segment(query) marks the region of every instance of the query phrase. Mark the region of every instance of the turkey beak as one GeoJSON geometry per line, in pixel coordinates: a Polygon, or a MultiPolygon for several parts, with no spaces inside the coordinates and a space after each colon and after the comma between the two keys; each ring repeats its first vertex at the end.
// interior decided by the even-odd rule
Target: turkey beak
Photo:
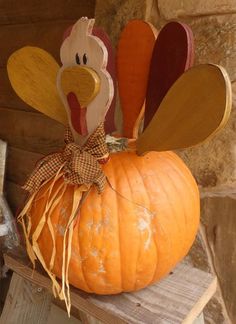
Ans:
{"type": "Polygon", "coordinates": [[[100,88],[100,80],[98,75],[95,71],[90,68],[83,66],[77,66],[67,67],[62,71],[61,76],[61,88],[66,98],[72,95],[76,97],[79,103],[81,108],[86,108],[98,93],[100,88]]]}

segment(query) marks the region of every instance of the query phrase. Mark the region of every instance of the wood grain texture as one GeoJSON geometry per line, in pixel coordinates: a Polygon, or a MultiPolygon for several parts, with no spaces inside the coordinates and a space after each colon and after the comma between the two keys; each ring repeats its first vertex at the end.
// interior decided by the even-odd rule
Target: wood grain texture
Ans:
{"type": "Polygon", "coordinates": [[[37,161],[41,159],[44,155],[42,154],[31,152],[13,147],[9,147],[8,149],[8,153],[6,173],[7,180],[11,181],[17,183],[15,184],[23,185],[27,178],[33,170],[36,165],[37,161]]]}
{"type": "Polygon", "coordinates": [[[9,145],[21,149],[37,153],[44,154],[48,154],[56,151],[61,148],[64,144],[64,126],[42,115],[37,113],[13,110],[6,108],[0,108],[0,138],[8,142],[9,145]]]}
{"type": "Polygon", "coordinates": [[[5,68],[0,68],[0,107],[4,107],[9,108],[22,110],[29,111],[35,111],[36,113],[36,110],[35,110],[23,102],[14,92],[10,83],[7,73],[7,69],[5,68]]]}
{"type": "Polygon", "coordinates": [[[117,51],[117,72],[118,86],[123,116],[123,135],[129,138],[133,138],[133,128],[142,108],[146,95],[147,86],[150,63],[155,40],[155,35],[151,26],[146,22],[139,20],[132,20],[127,25],[122,32],[119,41],[117,51]]]}
{"type": "MultiPolygon", "coordinates": [[[[142,323],[149,324],[181,323],[190,324],[200,313],[205,305],[216,291],[217,282],[215,277],[210,274],[183,264],[179,264],[171,275],[157,284],[151,286],[138,292],[132,293],[124,293],[119,295],[107,296],[90,295],[81,291],[71,288],[71,299],[72,305],[78,309],[87,313],[108,324],[113,323],[142,323]]],[[[35,284],[51,290],[51,280],[37,271],[34,272],[28,267],[21,262],[5,254],[5,262],[7,266],[22,276],[35,284]]]]}
{"type": "Polygon", "coordinates": [[[47,1],[27,0],[11,0],[7,1],[0,1],[0,12],[4,13],[0,18],[0,24],[6,24],[27,23],[31,22],[32,23],[40,21],[51,21],[61,19],[72,19],[76,20],[81,16],[93,17],[94,15],[95,0],[77,1],[79,0],[60,0],[62,1],[54,0],[47,1]]]}
{"type": "Polygon", "coordinates": [[[51,307],[47,321],[45,324],[77,324],[82,323],[72,316],[69,318],[67,313],[57,306],[53,304],[51,304],[51,307]]]}
{"type": "Polygon", "coordinates": [[[52,56],[41,48],[26,46],[13,53],[8,60],[7,67],[8,75],[12,86],[18,96],[29,105],[34,108],[43,113],[47,116],[67,126],[68,121],[65,109],[57,91],[56,83],[59,66],[52,56]]]}
{"type": "Polygon", "coordinates": [[[14,215],[17,215],[19,212],[23,207],[26,201],[27,196],[27,192],[24,190],[23,190],[21,186],[11,181],[6,180],[6,197],[9,204],[14,215]]]}
{"type": "Polygon", "coordinates": [[[31,24],[13,25],[7,25],[1,26],[0,41],[1,44],[7,44],[7,46],[2,46],[1,50],[0,63],[0,67],[6,66],[7,61],[11,54],[20,48],[26,46],[33,46],[41,48],[45,50],[51,54],[55,58],[57,62],[60,62],[59,51],[62,39],[62,36],[65,29],[75,21],[73,20],[58,20],[56,23],[52,21],[44,22],[39,22],[31,24]]]}
{"type": "Polygon", "coordinates": [[[193,65],[194,47],[192,30],[185,24],[177,22],[170,22],[163,27],[159,33],[153,50],[151,62],[147,89],[144,122],[144,129],[146,128],[160,105],[161,102],[175,81],[189,68],[193,65]]]}
{"type": "Polygon", "coordinates": [[[137,149],[139,155],[152,150],[161,151],[185,148],[197,145],[210,138],[226,124],[231,110],[232,102],[231,83],[225,70],[217,65],[205,64],[207,65],[200,65],[189,70],[182,75],[175,83],[168,92],[152,120],[144,132],[137,141],[137,149]]]}
{"type": "Polygon", "coordinates": [[[109,109],[106,115],[105,124],[105,131],[108,135],[108,133],[112,133],[116,128],[115,123],[115,119],[116,97],[117,88],[116,77],[116,72],[115,55],[110,38],[107,34],[102,28],[95,26],[92,31],[93,35],[100,38],[104,44],[107,50],[108,54],[107,68],[106,68],[112,79],[114,86],[114,95],[109,109]]]}
{"type": "Polygon", "coordinates": [[[0,318],[0,323],[17,324],[35,323],[40,324],[45,324],[49,314],[52,296],[48,291],[39,287],[24,279],[16,273],[13,273],[13,276],[10,285],[8,293],[6,299],[3,311],[0,318]]]}

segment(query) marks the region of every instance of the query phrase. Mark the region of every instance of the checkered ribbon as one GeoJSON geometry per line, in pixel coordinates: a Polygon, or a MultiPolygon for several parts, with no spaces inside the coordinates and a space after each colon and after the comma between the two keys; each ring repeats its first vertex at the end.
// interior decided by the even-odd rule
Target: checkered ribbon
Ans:
{"type": "Polygon", "coordinates": [[[80,146],[74,143],[73,136],[69,128],[66,130],[65,137],[65,147],[62,152],[54,153],[47,156],[38,162],[33,172],[30,176],[23,188],[31,193],[35,192],[44,182],[54,176],[60,169],[62,170],[64,179],[66,183],[81,185],[83,184],[88,185],[94,184],[97,186],[99,193],[103,191],[106,181],[106,177],[102,170],[100,163],[102,163],[107,159],[109,154],[105,140],[105,135],[103,122],[88,139],[84,145],[80,146]]]}

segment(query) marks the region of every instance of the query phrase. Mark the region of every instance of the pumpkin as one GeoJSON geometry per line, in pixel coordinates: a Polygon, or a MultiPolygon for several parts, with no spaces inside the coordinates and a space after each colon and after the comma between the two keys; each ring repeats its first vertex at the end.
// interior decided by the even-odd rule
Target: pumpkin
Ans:
{"type": "MultiPolygon", "coordinates": [[[[100,294],[113,294],[138,290],[158,280],[169,273],[174,266],[186,255],[194,240],[199,223],[199,193],[195,180],[186,166],[174,152],[151,152],[141,157],[132,152],[120,152],[111,154],[109,162],[102,166],[108,181],[104,190],[100,195],[93,185],[86,198],[82,203],[74,221],[71,245],[71,253],[68,270],[68,279],[72,285],[85,291],[100,294]]],[[[58,277],[62,278],[63,256],[63,240],[68,219],[72,211],[73,195],[76,186],[64,183],[63,178],[59,177],[56,181],[51,179],[41,187],[34,198],[30,211],[31,233],[33,233],[39,225],[51,196],[58,196],[61,189],[61,195],[57,205],[52,205],[46,216],[46,220],[41,226],[41,232],[37,241],[40,252],[48,269],[58,277]],[[50,213],[50,222],[47,220],[50,213]]]]}

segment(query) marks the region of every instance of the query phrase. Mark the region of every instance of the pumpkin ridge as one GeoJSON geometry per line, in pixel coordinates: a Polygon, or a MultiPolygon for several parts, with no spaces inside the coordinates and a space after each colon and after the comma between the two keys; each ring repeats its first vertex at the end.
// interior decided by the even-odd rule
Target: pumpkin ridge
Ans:
{"type": "MultiPolygon", "coordinates": [[[[121,291],[125,290],[124,289],[122,271],[122,259],[121,254],[122,256],[121,249],[121,241],[120,224],[120,218],[118,204],[118,200],[117,193],[115,193],[115,198],[117,219],[117,232],[119,240],[118,241],[119,251],[120,269],[120,279],[121,291]]],[[[112,174],[115,180],[115,176],[114,165],[112,162],[111,165],[112,174]]],[[[110,184],[108,184],[106,185],[110,186],[110,184]]],[[[109,181],[110,183],[110,180],[109,181]]]]}
{"type": "MultiPolygon", "coordinates": [[[[185,240],[182,240],[183,244],[184,243],[182,247],[182,253],[186,254],[186,238],[187,231],[188,226],[187,226],[189,222],[188,223],[187,216],[186,203],[181,204],[181,205],[183,209],[183,213],[184,217],[183,216],[184,230],[185,228],[183,238],[184,236],[185,240]]],[[[186,178],[187,178],[186,175],[184,176],[183,177],[183,173],[179,172],[179,169],[177,169],[175,164],[173,163],[173,159],[168,159],[168,161],[167,163],[172,166],[173,172],[185,183],[183,184],[189,188],[189,184],[186,178]]],[[[181,191],[177,188],[175,183],[172,184],[176,187],[176,190],[179,194],[183,202],[185,202],[185,197],[182,196],[182,189],[181,191]]],[[[192,191],[190,190],[192,196],[194,196],[192,191]]],[[[189,176],[188,177],[189,179],[189,176]]]]}
{"type": "MultiPolygon", "coordinates": [[[[183,203],[181,204],[182,214],[184,215],[181,220],[181,226],[179,226],[179,222],[176,217],[174,217],[175,219],[176,225],[177,223],[178,232],[181,232],[181,236],[186,238],[186,226],[187,222],[186,217],[186,208],[185,203],[183,203]],[[183,229],[182,222],[184,219],[184,231],[183,229]]],[[[167,172],[165,176],[171,180],[169,182],[171,185],[175,190],[178,194],[181,200],[184,202],[184,199],[182,199],[182,187],[181,190],[179,190],[175,183],[167,172]]],[[[178,216],[180,214],[176,211],[175,206],[176,205],[171,204],[171,205],[173,212],[173,216],[176,215],[178,216]]],[[[183,254],[183,252],[185,249],[185,245],[186,243],[182,240],[181,239],[182,246],[181,250],[181,254],[183,254]]],[[[167,164],[171,165],[171,167],[173,166],[169,163],[169,159],[168,159],[164,162],[167,164]]],[[[175,174],[179,175],[179,172],[177,172],[172,168],[175,173],[175,174]]],[[[184,178],[183,176],[182,178],[184,178]]]]}
{"type": "MultiPolygon", "coordinates": [[[[154,170],[157,181],[158,180],[160,188],[162,188],[162,193],[163,191],[165,195],[168,201],[169,201],[169,197],[166,192],[164,188],[166,187],[163,185],[163,181],[161,179],[159,169],[158,172],[155,172],[157,170],[153,169],[154,170]]],[[[170,239],[169,234],[166,234],[166,233],[162,226],[160,220],[158,224],[162,231],[165,235],[169,244],[169,251],[173,251],[173,242],[171,238],[170,239]]],[[[155,275],[154,273],[154,275],[155,281],[159,269],[157,264],[155,275]]],[[[155,153],[158,154],[158,158],[161,153],[155,153]]],[[[169,257],[170,255],[172,253],[169,253],[169,257]]],[[[168,261],[169,263],[169,258],[168,261]]]]}
{"type": "MultiPolygon", "coordinates": [[[[127,181],[129,185],[130,193],[130,199],[127,200],[129,200],[131,204],[140,205],[135,201],[133,201],[133,195],[132,188],[128,174],[124,165],[123,164],[123,160],[125,155],[126,157],[126,154],[123,154],[123,158],[119,160],[120,164],[121,165],[126,177],[127,181]]],[[[137,279],[137,275],[138,259],[140,258],[141,250],[142,247],[140,243],[141,239],[140,238],[140,231],[139,234],[139,244],[137,256],[136,263],[136,267],[135,276],[134,285],[133,289],[136,290],[137,279]]],[[[131,164],[132,160],[133,159],[130,159],[129,164],[131,164]]],[[[137,220],[137,215],[136,217],[136,221],[137,220]]],[[[137,223],[138,223],[137,221],[136,222],[137,223]]]]}
{"type": "MultiPolygon", "coordinates": [[[[171,166],[173,170],[179,177],[184,183],[185,186],[188,187],[189,193],[191,194],[192,198],[195,201],[194,206],[198,206],[198,202],[196,198],[196,191],[198,194],[198,187],[196,182],[191,173],[189,169],[185,164],[179,157],[178,155],[174,156],[172,155],[174,154],[169,154],[171,155],[171,157],[168,161],[168,162],[171,166]],[[183,175],[183,172],[179,172],[179,168],[176,167],[176,162],[177,160],[179,166],[181,163],[181,168],[185,167],[184,171],[185,175],[183,175]],[[195,190],[193,190],[193,183],[195,186],[195,190]],[[176,159],[175,160],[172,158],[176,157],[176,159]]],[[[189,226],[189,222],[187,222],[187,216],[186,218],[187,213],[184,214],[185,226],[185,233],[184,237],[186,242],[186,235],[187,223],[189,226]]],[[[186,211],[186,204],[184,204],[184,208],[186,211]]],[[[184,198],[183,201],[185,201],[184,198]]]]}
{"type": "MultiPolygon", "coordinates": [[[[122,166],[122,170],[123,169],[127,179],[129,185],[130,191],[131,195],[130,193],[130,199],[131,197],[130,201],[133,202],[135,203],[133,204],[137,204],[133,199],[133,193],[131,188],[132,188],[129,178],[128,174],[122,162],[124,160],[122,159],[118,160],[120,161],[120,165],[122,166]]],[[[133,289],[136,290],[137,278],[137,274],[138,260],[140,256],[141,252],[140,235],[140,231],[139,233],[139,246],[137,256],[136,263],[136,267],[135,276],[134,285],[133,289]]],[[[138,220],[138,216],[136,216],[136,223],[138,223],[137,220],[138,220]]],[[[130,164],[132,160],[133,159],[130,159],[130,164]]],[[[126,156],[125,154],[122,156],[126,156]]]]}
{"type": "MultiPolygon", "coordinates": [[[[141,206],[146,209],[147,209],[151,212],[152,212],[151,207],[151,201],[150,197],[149,192],[143,178],[143,174],[140,171],[136,164],[137,159],[129,159],[128,162],[129,163],[131,164],[131,162],[133,166],[137,172],[142,182],[143,186],[145,189],[146,194],[148,202],[148,207],[146,206],[141,206]]],[[[152,226],[151,228],[152,240],[155,246],[156,250],[156,264],[155,269],[157,266],[159,257],[158,254],[157,245],[154,238],[152,226]]],[[[155,270],[152,277],[152,279],[148,282],[148,286],[151,283],[155,274],[156,268],[155,270]]],[[[138,257],[137,259],[139,260],[140,259],[140,255],[141,247],[139,250],[138,257]]],[[[137,279],[135,282],[135,291],[137,288],[137,279]]],[[[128,156],[126,156],[126,159],[128,159],[128,156]]],[[[152,218],[150,223],[152,224],[152,218]]],[[[137,267],[138,265],[138,260],[137,262],[137,267]]],[[[137,275],[137,271],[136,269],[136,273],[137,275]]],[[[142,158],[144,158],[143,156],[142,158]]],[[[140,205],[139,203],[138,205],[140,205]]]]}
{"type": "MultiPolygon", "coordinates": [[[[125,177],[128,184],[129,189],[129,193],[130,197],[128,198],[123,195],[123,193],[120,193],[120,191],[116,189],[121,199],[127,199],[128,202],[129,200],[130,205],[133,201],[132,193],[129,179],[127,175],[127,173],[121,161],[123,160],[119,158],[120,159],[115,159],[119,162],[119,166],[120,164],[122,170],[126,177],[125,177]]],[[[122,155],[122,159],[125,154],[126,156],[126,152],[123,152],[119,155],[122,155]]],[[[119,234],[120,232],[120,213],[119,215],[119,234]]],[[[135,286],[136,279],[134,281],[134,285],[133,290],[135,286]]],[[[121,237],[120,235],[120,242],[122,242],[121,237]]],[[[139,245],[139,251],[140,249],[140,244],[139,245]]],[[[136,261],[136,266],[137,264],[137,259],[136,261]]],[[[138,255],[140,252],[137,253],[137,254],[138,255]]],[[[117,193],[116,196],[117,198],[117,193]]],[[[136,277],[136,272],[135,275],[136,277]]],[[[140,240],[138,241],[140,242],[140,240]]],[[[122,253],[121,254],[122,256],[122,253]]],[[[122,264],[121,265],[122,267],[122,264]]]]}
{"type": "MultiPolygon", "coordinates": [[[[149,284],[154,280],[155,274],[157,270],[159,263],[159,255],[157,242],[155,238],[155,236],[153,232],[153,227],[155,227],[153,223],[153,218],[152,221],[152,237],[156,250],[156,262],[155,271],[154,271],[152,279],[149,284]]],[[[135,165],[136,159],[133,163],[140,174],[140,175],[142,179],[143,184],[146,190],[147,195],[149,200],[149,210],[151,210],[151,200],[149,191],[145,182],[139,169],[136,164],[135,165]]]]}
{"type": "Polygon", "coordinates": [[[77,237],[78,241],[79,249],[77,249],[77,252],[81,261],[81,270],[82,276],[86,286],[87,286],[91,293],[93,291],[90,286],[88,282],[87,277],[86,278],[83,262],[83,258],[81,254],[81,248],[80,248],[81,246],[80,235],[81,237],[80,232],[80,226],[81,212],[81,208],[80,208],[78,216],[79,217],[78,228],[78,235],[77,237]]]}
{"type": "MultiPolygon", "coordinates": [[[[105,232],[105,217],[106,219],[105,210],[106,209],[101,207],[104,206],[104,200],[105,196],[101,194],[100,196],[101,200],[101,205],[100,203],[101,208],[101,212],[102,218],[101,216],[101,221],[102,227],[101,225],[102,230],[101,237],[102,242],[102,246],[104,246],[105,241],[106,243],[105,232]]],[[[106,268],[106,262],[105,262],[107,258],[107,250],[106,253],[100,260],[104,266],[105,270],[106,268]]],[[[107,276],[107,270],[106,272],[103,276],[104,281],[109,282],[107,276]]]]}
{"type": "MultiPolygon", "coordinates": [[[[81,261],[81,267],[82,275],[84,279],[85,284],[86,284],[90,291],[90,292],[94,292],[94,289],[92,289],[89,283],[89,279],[86,275],[86,270],[84,269],[85,265],[83,261],[83,259],[82,252],[80,247],[83,246],[83,242],[81,242],[82,238],[82,235],[80,234],[82,229],[80,227],[80,222],[82,215],[81,209],[80,207],[79,214],[80,212],[79,218],[80,216],[78,227],[78,236],[79,248],[78,253],[80,257],[81,261]]],[[[91,247],[92,237],[91,233],[95,232],[90,230],[90,245],[91,247]]],[[[94,225],[94,215],[95,214],[91,213],[92,215],[93,223],[94,225]]],[[[91,190],[95,190],[94,188],[91,190]]]]}
{"type": "MultiPolygon", "coordinates": [[[[81,251],[79,238],[80,228],[81,210],[81,208],[80,208],[76,217],[77,217],[77,221],[76,219],[73,230],[72,245],[72,250],[74,246],[76,246],[76,250],[80,261],[79,260],[80,265],[81,271],[80,271],[83,283],[84,287],[85,285],[85,290],[88,292],[92,292],[86,280],[83,267],[82,264],[82,257],[80,251],[81,251]]],[[[69,268],[69,278],[73,275],[69,268]]],[[[70,262],[72,261],[73,263],[73,258],[71,255],[71,259],[70,262]]]]}
{"type": "MultiPolygon", "coordinates": [[[[159,218],[158,223],[158,227],[161,232],[165,234],[166,240],[168,243],[168,257],[167,262],[170,263],[171,250],[172,252],[173,250],[173,243],[172,238],[168,232],[167,234],[159,218]]],[[[165,189],[164,190],[165,186],[163,184],[163,178],[162,174],[165,174],[165,172],[160,172],[159,167],[158,165],[158,170],[154,168],[153,169],[156,179],[158,183],[159,189],[160,187],[162,191],[167,199],[167,200],[169,204],[169,196],[165,189]]],[[[158,159],[160,161],[162,158],[164,161],[164,157],[166,154],[166,152],[155,152],[155,156],[157,156],[158,153],[157,161],[158,159]]],[[[159,270],[159,263],[156,268],[156,272],[154,276],[154,280],[152,281],[156,281],[156,277],[159,270]]],[[[166,216],[169,217],[169,211],[166,216]]],[[[157,226],[156,224],[155,227],[157,226]]]]}
{"type": "MultiPolygon", "coordinates": [[[[90,212],[91,215],[92,213],[92,224],[93,224],[90,230],[89,237],[90,239],[89,244],[90,252],[93,248],[94,241],[96,241],[95,236],[95,231],[96,222],[95,215],[94,211],[93,213],[90,212]]],[[[101,208],[102,200],[101,198],[102,194],[101,194],[97,196],[97,199],[99,199],[99,203],[97,203],[97,207],[99,208],[99,214],[100,218],[98,223],[102,223],[102,213],[103,209],[101,208]]],[[[99,256],[99,262],[101,258],[101,253],[99,256]]],[[[90,289],[94,292],[95,292],[94,289],[90,289]]],[[[95,187],[93,187],[93,190],[95,190],[95,187]]],[[[103,226],[99,227],[102,228],[103,228],[103,226]]]]}

